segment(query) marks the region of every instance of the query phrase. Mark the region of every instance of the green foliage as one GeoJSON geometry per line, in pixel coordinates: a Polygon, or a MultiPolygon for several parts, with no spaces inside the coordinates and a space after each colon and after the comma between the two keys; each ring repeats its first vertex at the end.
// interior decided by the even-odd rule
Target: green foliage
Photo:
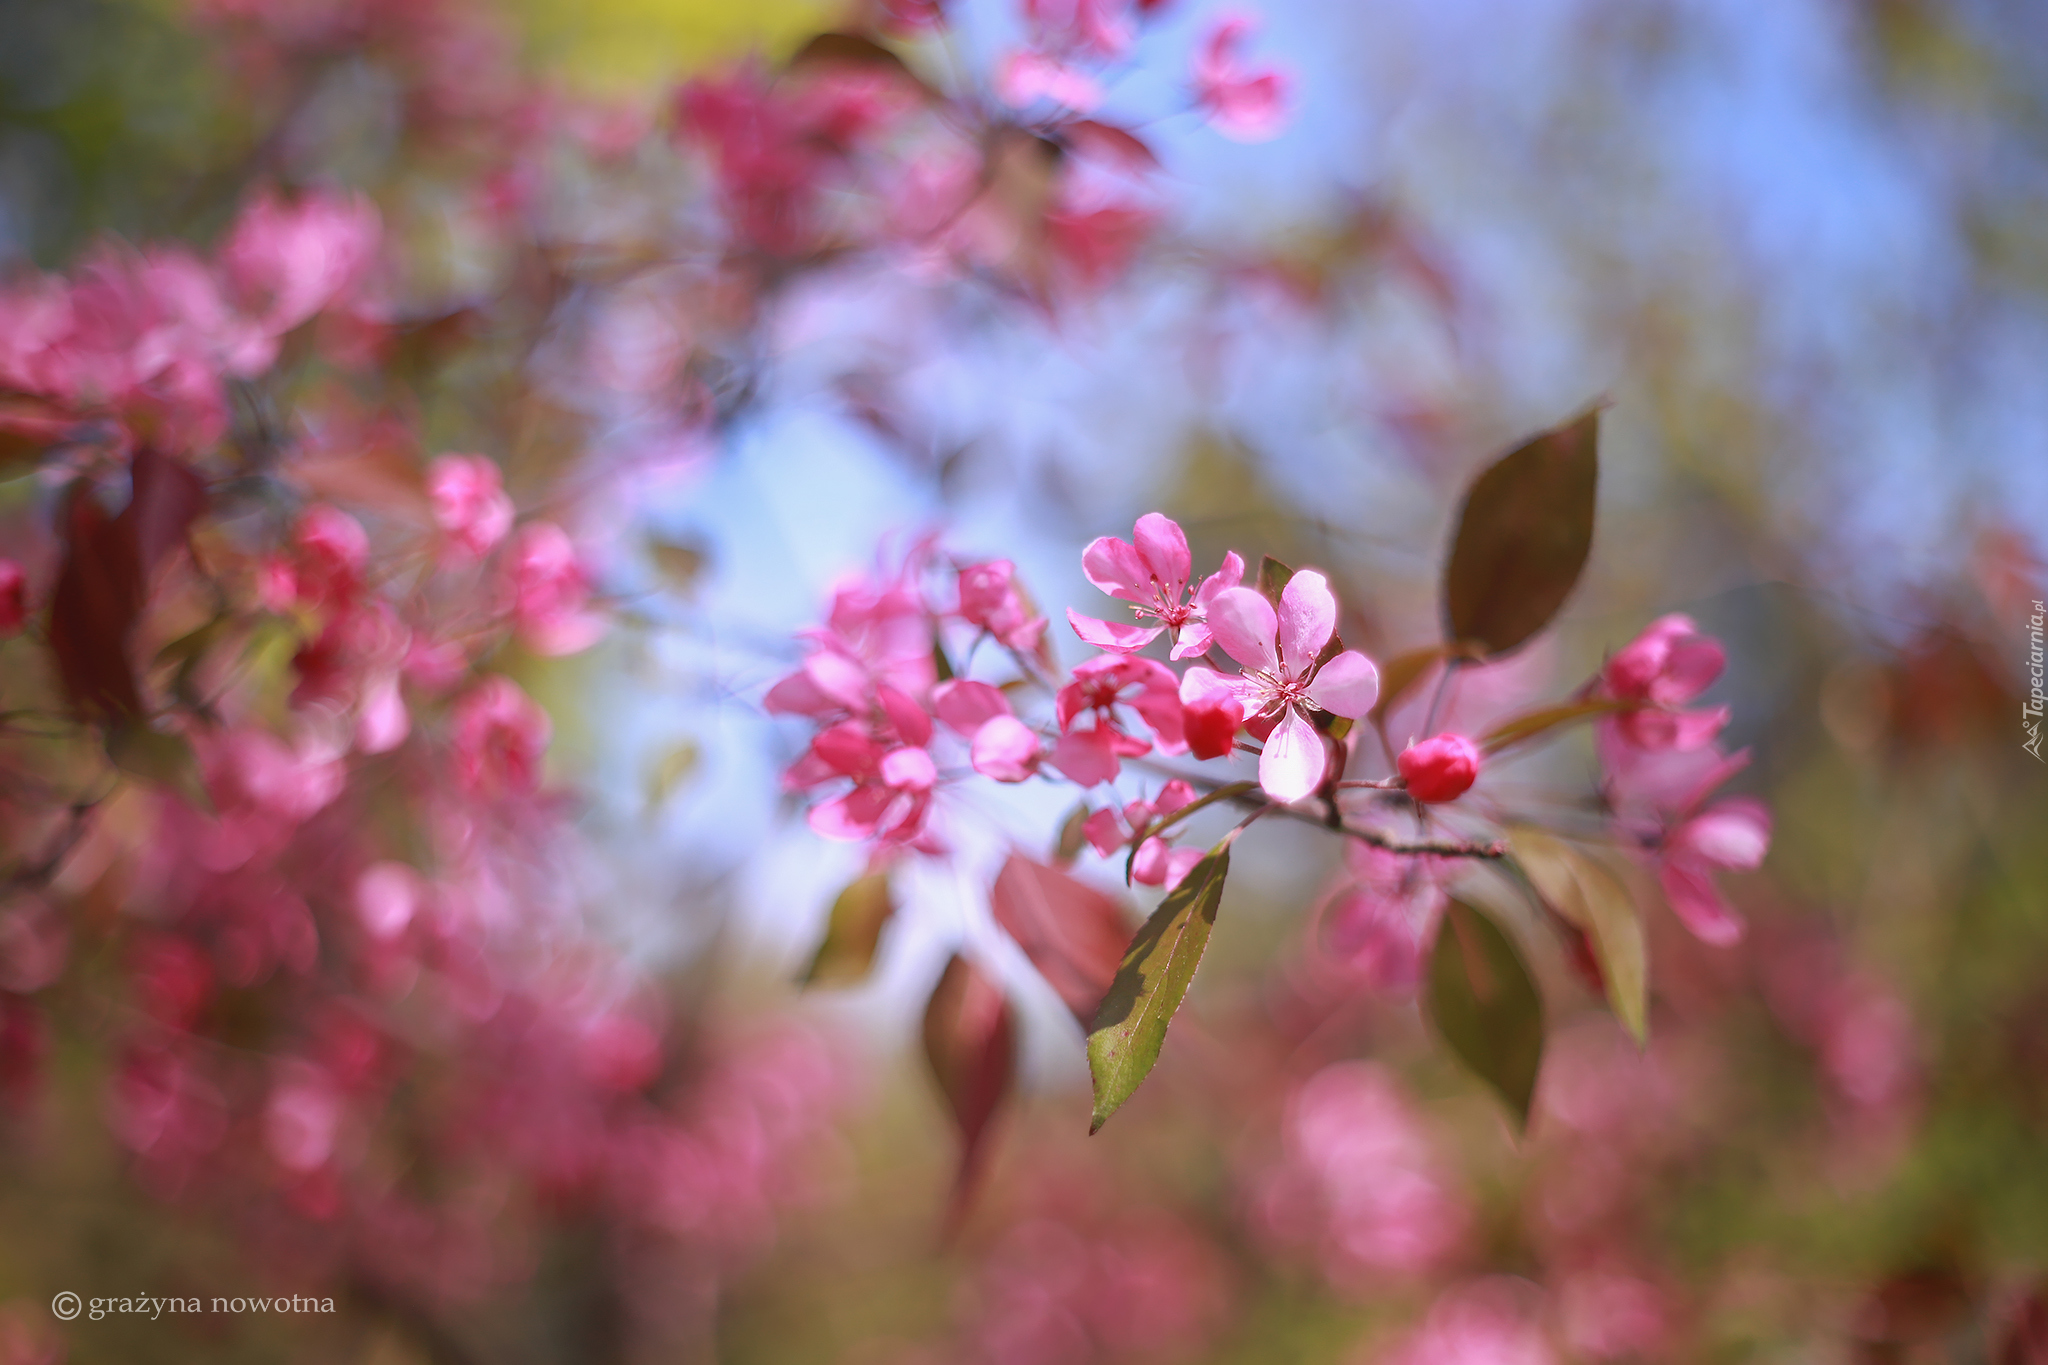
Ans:
{"type": "Polygon", "coordinates": [[[1461,1060],[1500,1094],[1522,1127],[1526,1127],[1544,1045],[1544,1012],[1540,994],[1513,941],[1482,912],[1455,898],[1448,905],[1430,957],[1428,972],[1428,1010],[1437,1029],[1461,1060]]]}
{"type": "Polygon", "coordinates": [[[1163,901],[1133,939],[1100,1006],[1087,1041],[1094,1096],[1090,1133],[1098,1131],[1145,1079],[1156,1062],[1171,1019],[1180,1006],[1207,945],[1214,924],[1229,866],[1228,838],[1203,857],[1163,901]]]}

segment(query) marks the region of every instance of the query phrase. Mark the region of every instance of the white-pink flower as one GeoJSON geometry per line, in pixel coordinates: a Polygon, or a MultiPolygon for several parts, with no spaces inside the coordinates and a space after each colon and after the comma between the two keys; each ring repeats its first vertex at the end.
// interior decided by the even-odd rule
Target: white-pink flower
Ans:
{"type": "Polygon", "coordinates": [[[1199,666],[1189,669],[1182,683],[1182,701],[1192,706],[1224,693],[1237,698],[1248,718],[1272,723],[1260,761],[1260,783],[1270,798],[1287,803],[1311,794],[1322,779],[1327,759],[1325,745],[1309,716],[1314,710],[1354,719],[1368,714],[1378,697],[1377,667],[1362,653],[1348,649],[1319,664],[1320,655],[1334,634],[1338,606],[1324,576],[1310,569],[1295,573],[1282,593],[1278,609],[1259,591],[1235,586],[1217,594],[1208,607],[1208,623],[1216,642],[1245,669],[1240,676],[1223,675],[1199,666]]]}
{"type": "Polygon", "coordinates": [[[1192,566],[1191,552],[1181,527],[1163,514],[1149,513],[1136,521],[1133,544],[1114,537],[1099,537],[1083,553],[1084,574],[1101,591],[1132,604],[1135,616],[1159,622],[1153,626],[1126,626],[1081,615],[1068,608],[1069,624],[1084,642],[1107,650],[1126,654],[1141,649],[1165,631],[1173,633],[1172,659],[1201,656],[1213,643],[1207,615],[1218,593],[1241,585],[1245,566],[1235,551],[1226,554],[1218,571],[1204,580],[1191,599],[1186,601],[1192,566]]]}

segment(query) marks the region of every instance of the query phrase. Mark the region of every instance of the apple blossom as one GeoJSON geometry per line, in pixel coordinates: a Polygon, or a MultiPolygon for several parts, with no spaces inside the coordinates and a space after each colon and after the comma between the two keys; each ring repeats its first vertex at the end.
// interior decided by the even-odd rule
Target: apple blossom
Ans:
{"type": "Polygon", "coordinates": [[[1083,616],[1068,608],[1068,620],[1078,636],[1095,647],[1128,653],[1142,648],[1164,631],[1172,633],[1172,659],[1202,656],[1211,646],[1208,612],[1217,595],[1242,583],[1244,563],[1234,551],[1226,554],[1218,571],[1203,581],[1190,600],[1185,600],[1193,561],[1184,533],[1177,523],[1159,513],[1148,513],[1136,522],[1133,544],[1114,537],[1099,537],[1083,553],[1083,568],[1091,583],[1109,595],[1132,603],[1135,616],[1158,621],[1156,626],[1127,626],[1083,616]]]}
{"type": "Polygon", "coordinates": [[[1320,656],[1334,634],[1338,607],[1324,576],[1310,569],[1295,573],[1282,593],[1278,609],[1255,589],[1229,588],[1217,594],[1210,604],[1210,625],[1217,643],[1245,669],[1236,678],[1199,667],[1189,669],[1185,685],[1205,697],[1226,691],[1238,699],[1249,719],[1273,723],[1260,759],[1260,782],[1275,801],[1290,802],[1311,794],[1322,780],[1327,762],[1324,741],[1308,717],[1316,711],[1354,719],[1368,714],[1379,694],[1377,667],[1362,653],[1346,649],[1323,662],[1320,656]]]}
{"type": "Polygon", "coordinates": [[[1171,671],[1156,661],[1129,655],[1101,655],[1075,668],[1072,682],[1059,690],[1054,701],[1061,735],[1049,762],[1075,782],[1087,787],[1115,778],[1122,758],[1143,755],[1157,748],[1166,755],[1186,752],[1178,687],[1171,671]],[[1150,739],[1125,730],[1121,712],[1134,712],[1150,730],[1150,739]],[[1085,716],[1093,719],[1092,727],[1076,729],[1076,722],[1085,716]]]}
{"type": "Polygon", "coordinates": [[[1629,743],[1648,750],[1694,750],[1711,741],[1724,727],[1731,713],[1727,706],[1687,712],[1677,709],[1709,687],[1724,669],[1725,653],[1717,640],[1699,633],[1690,616],[1671,614],[1658,619],[1608,660],[1600,679],[1605,693],[1619,700],[1642,703],[1643,709],[1626,711],[1602,722],[1629,743]]]}

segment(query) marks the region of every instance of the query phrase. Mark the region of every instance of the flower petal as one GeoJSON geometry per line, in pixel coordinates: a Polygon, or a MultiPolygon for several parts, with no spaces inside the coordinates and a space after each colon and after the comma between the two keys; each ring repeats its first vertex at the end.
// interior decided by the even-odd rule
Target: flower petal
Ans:
{"type": "Polygon", "coordinates": [[[1114,779],[1121,767],[1113,746],[1113,733],[1100,729],[1073,731],[1062,735],[1048,761],[1055,769],[1084,788],[1114,779]]]}
{"type": "Polygon", "coordinates": [[[1310,723],[1294,707],[1289,707],[1283,719],[1266,741],[1260,764],[1260,782],[1267,795],[1276,801],[1291,802],[1313,793],[1323,776],[1326,763],[1325,745],[1310,723]]]}
{"type": "Polygon", "coordinates": [[[1319,670],[1307,688],[1307,695],[1318,707],[1334,715],[1356,719],[1368,714],[1378,699],[1379,683],[1377,668],[1369,658],[1358,651],[1346,650],[1335,656],[1319,670]]]}
{"type": "Polygon", "coordinates": [[[1219,593],[1242,584],[1245,566],[1242,559],[1235,551],[1227,552],[1217,572],[1206,578],[1196,593],[1194,600],[1196,605],[1205,609],[1219,593]]]}
{"type": "Polygon", "coordinates": [[[1040,756],[1038,737],[1024,722],[1011,715],[1005,714],[989,719],[973,737],[970,754],[971,764],[978,773],[1003,782],[1022,782],[1035,771],[1040,756]]]}
{"type": "Polygon", "coordinates": [[[1170,653],[1170,659],[1177,660],[1205,655],[1213,642],[1213,633],[1205,623],[1191,622],[1181,628],[1177,640],[1170,653]]]}
{"type": "Polygon", "coordinates": [[[1174,521],[1159,513],[1148,513],[1138,519],[1133,532],[1136,549],[1152,575],[1164,589],[1168,599],[1177,603],[1191,576],[1191,553],[1182,528],[1174,521]]]}
{"type": "Polygon", "coordinates": [[[1082,826],[1083,835],[1100,856],[1109,857],[1123,848],[1127,841],[1127,835],[1113,808],[1105,807],[1089,816],[1082,826]]]}
{"type": "Polygon", "coordinates": [[[1752,870],[1760,866],[1769,848],[1773,820],[1767,807],[1753,798],[1735,797],[1719,801],[1675,830],[1671,844],[1712,865],[1737,870],[1752,870]]]}
{"type": "Polygon", "coordinates": [[[1278,649],[1287,671],[1294,677],[1306,672],[1334,632],[1337,614],[1337,604],[1324,576],[1313,569],[1294,573],[1282,593],[1277,616],[1278,649]]]}
{"type": "Polygon", "coordinates": [[[1278,658],[1275,645],[1277,618],[1272,606],[1263,595],[1252,589],[1239,587],[1220,592],[1209,607],[1208,617],[1214,638],[1233,659],[1246,668],[1272,672],[1278,669],[1278,658]]]}
{"type": "Polygon", "coordinates": [[[1162,633],[1163,627],[1142,627],[1118,624],[1082,615],[1071,608],[1067,608],[1067,618],[1076,635],[1086,643],[1097,648],[1126,653],[1139,650],[1162,633]]]}
{"type": "Polygon", "coordinates": [[[1010,716],[1014,712],[1000,690],[989,684],[970,680],[955,680],[937,685],[932,694],[934,707],[941,721],[960,735],[973,739],[985,723],[999,716],[1010,716]]]}
{"type": "Polygon", "coordinates": [[[1121,539],[1105,536],[1095,540],[1084,550],[1082,559],[1084,574],[1094,586],[1111,596],[1134,602],[1149,603],[1154,599],[1150,586],[1150,572],[1136,548],[1121,539]]]}
{"type": "Polygon", "coordinates": [[[1740,940],[1745,930],[1744,922],[1720,894],[1709,869],[1684,859],[1675,859],[1664,864],[1659,871],[1660,882],[1674,913],[1694,936],[1711,945],[1728,946],[1740,940]]]}

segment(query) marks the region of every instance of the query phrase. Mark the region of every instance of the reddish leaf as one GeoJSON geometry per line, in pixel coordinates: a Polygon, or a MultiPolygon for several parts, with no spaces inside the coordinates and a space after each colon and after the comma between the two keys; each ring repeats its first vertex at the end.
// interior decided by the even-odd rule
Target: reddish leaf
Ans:
{"type": "Polygon", "coordinates": [[[966,1206],[983,1159],[989,1122],[1011,1088],[1015,1072],[1015,1024],[1012,1009],[995,980],[957,953],[948,962],[931,995],[922,1024],[928,1061],[961,1135],[961,1152],[948,1221],[956,1225],[966,1206]]]}
{"type": "Polygon", "coordinates": [[[145,447],[135,458],[130,503],[118,517],[109,517],[83,479],[71,485],[59,517],[66,553],[50,598],[49,640],[61,679],[75,706],[86,715],[115,718],[139,715],[143,708],[129,647],[156,566],[176,548],[205,503],[204,487],[197,474],[182,463],[145,447]]]}
{"type": "Polygon", "coordinates": [[[1099,153],[1106,159],[1121,160],[1134,169],[1141,171],[1158,169],[1160,164],[1156,154],[1145,142],[1127,129],[1090,120],[1078,120],[1062,126],[1061,133],[1078,151],[1099,153]]]}
{"type": "Polygon", "coordinates": [[[1468,490],[1444,578],[1443,602],[1448,641],[1475,646],[1494,657],[1514,650],[1546,626],[1574,587],[1591,547],[1597,478],[1597,406],[1565,425],[1532,438],[1485,470],[1468,490]]]}
{"type": "Polygon", "coordinates": [[[1113,978],[1133,930],[1118,899],[1059,870],[1013,853],[997,877],[991,896],[994,919],[1016,941],[1040,973],[1086,1028],[1113,978]]]}

